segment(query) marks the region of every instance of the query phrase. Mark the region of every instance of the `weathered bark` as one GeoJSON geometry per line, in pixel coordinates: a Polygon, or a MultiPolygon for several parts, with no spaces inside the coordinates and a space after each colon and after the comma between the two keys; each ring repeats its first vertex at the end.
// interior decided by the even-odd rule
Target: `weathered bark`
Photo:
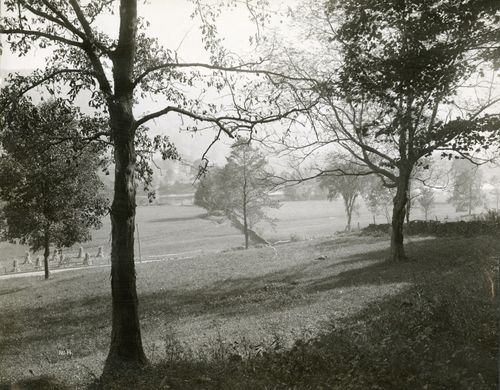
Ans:
{"type": "Polygon", "coordinates": [[[409,179],[409,173],[401,172],[398,181],[396,194],[394,198],[392,220],[390,257],[390,261],[397,262],[405,261],[407,258],[404,247],[404,238],[403,229],[406,211],[406,206],[408,199],[407,195],[409,179]]]}
{"type": "Polygon", "coordinates": [[[136,0],[122,0],[120,4],[121,23],[118,45],[112,57],[113,61],[114,94],[113,99],[108,101],[111,133],[114,146],[115,170],[114,196],[111,211],[112,239],[111,262],[112,316],[112,331],[110,348],[104,370],[104,377],[119,374],[120,369],[139,368],[145,366],[148,362],[143,349],[139,320],[134,257],[134,238],[136,205],[135,172],[136,156],[134,143],[136,126],[133,111],[132,73],[135,51],[136,21],[137,17],[136,0]]]}
{"type": "Polygon", "coordinates": [[[143,350],[139,321],[134,256],[135,204],[135,161],[136,157],[134,144],[132,106],[132,102],[124,102],[116,105],[110,115],[110,120],[114,141],[115,173],[114,196],[111,212],[112,236],[111,266],[112,308],[112,333],[110,349],[106,363],[105,371],[124,365],[141,366],[147,364],[147,360],[143,350]]]}

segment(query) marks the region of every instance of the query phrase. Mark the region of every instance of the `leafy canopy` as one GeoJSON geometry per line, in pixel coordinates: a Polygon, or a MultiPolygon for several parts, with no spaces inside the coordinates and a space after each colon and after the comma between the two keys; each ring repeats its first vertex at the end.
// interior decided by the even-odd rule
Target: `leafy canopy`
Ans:
{"type": "Polygon", "coordinates": [[[26,100],[21,100],[15,110],[2,118],[2,130],[0,140],[2,151],[0,157],[0,199],[5,202],[2,212],[6,223],[5,238],[18,238],[30,245],[33,250],[37,250],[45,245],[47,240],[61,248],[90,239],[90,229],[101,227],[101,217],[107,213],[108,201],[103,194],[104,188],[96,170],[105,166],[107,160],[99,158],[103,152],[102,146],[88,141],[85,136],[88,132],[98,132],[103,124],[99,121],[80,115],[77,110],[66,105],[62,101],[52,100],[36,106],[26,100]]]}

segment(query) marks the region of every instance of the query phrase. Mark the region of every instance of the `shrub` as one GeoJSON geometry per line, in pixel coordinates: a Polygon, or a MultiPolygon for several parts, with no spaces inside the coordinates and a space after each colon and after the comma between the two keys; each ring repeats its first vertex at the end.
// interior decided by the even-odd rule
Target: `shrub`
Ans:
{"type": "MultiPolygon", "coordinates": [[[[494,219],[498,218],[498,214],[488,214],[481,220],[451,222],[425,221],[418,220],[412,221],[403,228],[406,235],[416,235],[445,237],[458,236],[473,237],[483,235],[500,236],[500,219],[494,219]]],[[[378,225],[370,225],[362,230],[362,235],[380,236],[387,235],[390,230],[390,225],[386,224],[380,224],[378,225]]]]}

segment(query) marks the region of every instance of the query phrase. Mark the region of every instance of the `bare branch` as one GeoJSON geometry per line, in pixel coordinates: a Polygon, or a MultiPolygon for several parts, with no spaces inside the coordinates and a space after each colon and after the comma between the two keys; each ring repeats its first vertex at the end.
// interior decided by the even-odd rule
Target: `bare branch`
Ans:
{"type": "Polygon", "coordinates": [[[287,75],[272,71],[260,69],[250,69],[249,67],[253,65],[258,65],[261,63],[247,63],[230,67],[201,63],[176,63],[166,63],[150,67],[145,70],[134,80],[133,85],[134,89],[148,74],[159,70],[173,68],[202,68],[212,70],[229,72],[233,72],[255,74],[263,74],[272,77],[276,77],[292,81],[308,81],[314,83],[318,81],[311,78],[288,76],[287,75]]]}

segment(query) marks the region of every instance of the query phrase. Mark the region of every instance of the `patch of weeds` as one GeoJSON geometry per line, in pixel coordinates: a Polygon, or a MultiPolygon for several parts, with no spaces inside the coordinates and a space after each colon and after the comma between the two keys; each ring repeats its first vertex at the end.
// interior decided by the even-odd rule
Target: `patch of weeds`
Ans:
{"type": "Polygon", "coordinates": [[[165,361],[169,364],[177,361],[189,359],[193,356],[193,352],[185,345],[180,342],[177,336],[175,329],[170,325],[166,325],[166,329],[164,335],[164,343],[165,361]]]}

